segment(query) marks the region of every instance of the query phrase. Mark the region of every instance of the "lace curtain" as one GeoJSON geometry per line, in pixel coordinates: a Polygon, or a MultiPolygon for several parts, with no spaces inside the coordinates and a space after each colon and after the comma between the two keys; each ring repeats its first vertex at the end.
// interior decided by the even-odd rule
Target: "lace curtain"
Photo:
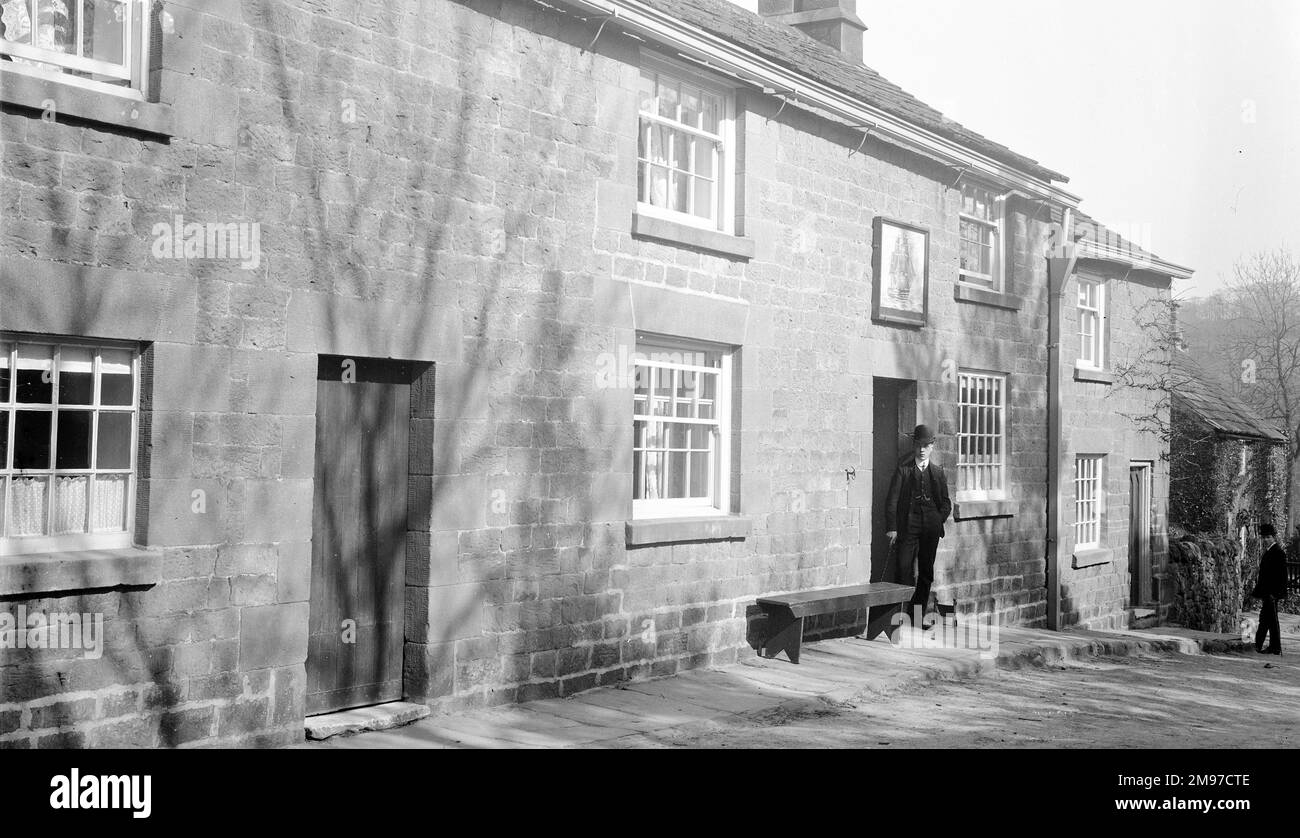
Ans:
{"type": "MultiPolygon", "coordinates": [[[[75,26],[69,14],[66,0],[37,0],[36,46],[63,52],[73,45],[75,26]]],[[[8,40],[24,43],[31,43],[32,22],[29,9],[31,0],[5,0],[0,6],[0,21],[3,25],[3,35],[8,40]]]]}
{"type": "Polygon", "coordinates": [[[13,478],[11,488],[9,534],[14,536],[57,535],[87,532],[87,515],[92,531],[120,531],[124,525],[128,480],[126,475],[107,475],[96,478],[93,508],[87,509],[88,476],[60,476],[54,478],[54,494],[52,500],[52,526],[47,534],[46,527],[48,478],[13,478]]]}

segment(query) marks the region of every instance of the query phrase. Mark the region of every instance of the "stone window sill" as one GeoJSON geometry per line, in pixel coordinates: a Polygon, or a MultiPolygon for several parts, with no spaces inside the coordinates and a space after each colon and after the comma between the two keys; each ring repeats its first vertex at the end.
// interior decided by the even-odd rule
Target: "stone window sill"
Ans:
{"type": "Polygon", "coordinates": [[[44,112],[47,102],[53,102],[56,118],[71,117],[97,123],[116,126],[144,133],[168,137],[173,134],[173,108],[169,105],[96,91],[48,79],[0,69],[0,102],[44,112]]]}
{"type": "Polygon", "coordinates": [[[696,541],[715,541],[747,538],[752,530],[752,522],[748,517],[719,515],[704,517],[688,517],[632,520],[626,522],[626,546],[696,541]]]}
{"type": "Polygon", "coordinates": [[[752,259],[757,249],[753,239],[705,229],[635,212],[633,216],[632,232],[635,237],[652,239],[706,251],[725,256],[746,260],[752,259]]]}
{"type": "Polygon", "coordinates": [[[1113,550],[1108,548],[1096,548],[1084,550],[1078,550],[1073,553],[1073,559],[1072,568],[1079,569],[1109,563],[1113,560],[1113,550]]]}
{"type": "Polygon", "coordinates": [[[1074,370],[1074,381],[1102,383],[1109,385],[1114,384],[1117,379],[1117,375],[1110,371],[1080,366],[1076,366],[1074,370]]]}
{"type": "Polygon", "coordinates": [[[1022,308],[1023,302],[1020,298],[1012,294],[1000,292],[959,282],[954,284],[954,298],[958,301],[985,305],[1010,310],[1017,311],[1022,308]]]}
{"type": "Polygon", "coordinates": [[[121,586],[146,586],[160,583],[162,572],[162,552],[133,548],[124,549],[37,553],[0,557],[0,596],[28,595],[55,592],[110,588],[121,586]]]}
{"type": "Polygon", "coordinates": [[[1013,517],[1016,511],[1016,502],[1010,499],[992,500],[959,500],[954,501],[954,520],[966,520],[984,518],[1013,517]]]}

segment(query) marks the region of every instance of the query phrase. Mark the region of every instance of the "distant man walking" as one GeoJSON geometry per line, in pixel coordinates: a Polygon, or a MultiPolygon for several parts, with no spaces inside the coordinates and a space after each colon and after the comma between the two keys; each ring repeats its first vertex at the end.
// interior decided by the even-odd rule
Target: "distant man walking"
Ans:
{"type": "Polygon", "coordinates": [[[920,423],[912,433],[913,453],[900,462],[891,480],[885,511],[886,535],[891,545],[897,544],[897,581],[911,584],[913,562],[916,562],[915,590],[908,608],[914,625],[919,625],[928,601],[934,575],[934,564],[939,540],[945,535],[944,524],[952,511],[945,474],[938,464],[930,461],[936,437],[928,426],[920,423]]]}
{"type": "Polygon", "coordinates": [[[1261,653],[1281,654],[1279,619],[1277,609],[1277,600],[1285,598],[1287,591],[1286,554],[1277,540],[1275,527],[1264,523],[1260,528],[1261,540],[1265,548],[1260,560],[1257,583],[1252,591],[1252,596],[1260,598],[1262,603],[1258,629],[1255,638],[1255,650],[1261,653]],[[1271,639],[1267,650],[1263,645],[1266,635],[1271,639]]]}

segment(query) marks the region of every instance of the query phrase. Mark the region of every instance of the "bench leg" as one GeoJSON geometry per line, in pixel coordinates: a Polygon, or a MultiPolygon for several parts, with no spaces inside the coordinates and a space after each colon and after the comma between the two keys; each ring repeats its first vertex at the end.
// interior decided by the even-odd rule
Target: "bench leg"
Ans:
{"type": "Polygon", "coordinates": [[[897,634],[899,623],[898,617],[902,612],[903,605],[899,603],[869,607],[868,622],[864,637],[869,640],[873,639],[882,633],[886,635],[891,642],[897,642],[897,634]]]}
{"type": "Polygon", "coordinates": [[[802,617],[796,617],[788,611],[775,611],[768,614],[768,630],[763,649],[765,658],[773,658],[782,651],[786,652],[791,662],[798,665],[804,621],[802,617]]]}

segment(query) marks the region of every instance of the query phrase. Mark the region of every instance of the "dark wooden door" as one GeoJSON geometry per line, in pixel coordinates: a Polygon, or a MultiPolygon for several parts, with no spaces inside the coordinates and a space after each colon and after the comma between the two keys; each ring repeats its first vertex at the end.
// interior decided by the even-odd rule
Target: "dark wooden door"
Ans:
{"type": "Polygon", "coordinates": [[[401,699],[410,396],[410,372],[404,363],[322,356],[318,374],[310,627],[306,708],[308,715],[401,699]]]}
{"type": "Polygon", "coordinates": [[[885,504],[892,476],[901,458],[910,454],[910,442],[906,436],[914,427],[916,414],[915,393],[915,382],[884,378],[873,378],[873,436],[871,581],[896,581],[887,563],[892,551],[885,533],[885,504]]]}
{"type": "Polygon", "coordinates": [[[1150,467],[1145,465],[1130,466],[1129,564],[1131,579],[1131,605],[1145,604],[1154,600],[1152,589],[1152,571],[1150,557],[1150,496],[1149,491],[1150,467]]]}

